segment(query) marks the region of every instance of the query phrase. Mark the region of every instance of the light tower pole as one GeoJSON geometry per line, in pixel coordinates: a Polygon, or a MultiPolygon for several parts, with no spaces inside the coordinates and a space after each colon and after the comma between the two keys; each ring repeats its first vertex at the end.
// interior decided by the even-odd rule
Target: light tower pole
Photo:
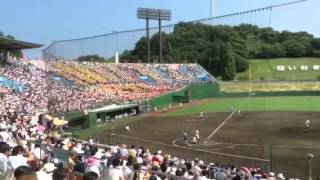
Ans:
{"type": "Polygon", "coordinates": [[[215,0],[210,0],[210,17],[214,17],[215,15],[215,0]]]}

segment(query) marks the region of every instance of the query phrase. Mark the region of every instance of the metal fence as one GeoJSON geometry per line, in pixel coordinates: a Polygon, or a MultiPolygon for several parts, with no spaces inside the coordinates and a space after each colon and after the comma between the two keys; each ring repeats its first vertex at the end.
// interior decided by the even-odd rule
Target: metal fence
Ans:
{"type": "MultiPolygon", "coordinates": [[[[145,36],[146,32],[145,27],[140,29],[132,30],[115,32],[107,34],[100,35],[75,39],[55,41],[43,50],[43,56],[45,60],[55,60],[59,59],[68,60],[72,60],[77,58],[81,56],[90,55],[97,55],[105,58],[109,58],[114,56],[116,52],[121,53],[126,50],[130,50],[134,49],[136,42],[141,38],[145,36]]],[[[190,23],[201,23],[211,25],[227,25],[252,24],[256,25],[260,27],[265,27],[269,26],[272,15],[272,9],[275,6],[271,6],[262,8],[228,14],[220,16],[190,21],[190,23]]],[[[168,24],[170,25],[161,26],[162,32],[169,34],[173,32],[176,24],[168,24]]],[[[158,27],[149,27],[150,33],[150,37],[158,32],[158,27]]]]}

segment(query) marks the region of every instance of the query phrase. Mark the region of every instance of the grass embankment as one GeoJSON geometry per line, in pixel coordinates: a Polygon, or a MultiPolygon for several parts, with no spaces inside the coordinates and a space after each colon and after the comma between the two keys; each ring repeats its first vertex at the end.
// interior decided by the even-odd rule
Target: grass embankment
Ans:
{"type": "MultiPolygon", "coordinates": [[[[248,61],[251,66],[252,80],[317,80],[320,76],[320,71],[318,70],[316,71],[311,68],[315,65],[320,65],[320,58],[313,58],[305,57],[303,58],[288,58],[266,59],[253,59],[248,61]],[[287,69],[284,71],[277,71],[276,69],[278,65],[283,65],[287,68],[288,66],[296,66],[296,70],[292,70],[290,71],[287,69]],[[308,66],[309,70],[304,71],[299,68],[303,65],[308,66]]],[[[248,80],[248,69],[247,71],[237,74],[236,79],[239,80],[248,80]]]]}
{"type": "Polygon", "coordinates": [[[320,82],[314,81],[309,82],[309,81],[300,82],[296,81],[288,82],[265,82],[262,81],[258,82],[250,82],[252,83],[246,82],[219,82],[221,91],[226,92],[249,92],[250,89],[253,92],[268,92],[283,91],[281,92],[290,91],[319,91],[320,89],[320,82]]]}

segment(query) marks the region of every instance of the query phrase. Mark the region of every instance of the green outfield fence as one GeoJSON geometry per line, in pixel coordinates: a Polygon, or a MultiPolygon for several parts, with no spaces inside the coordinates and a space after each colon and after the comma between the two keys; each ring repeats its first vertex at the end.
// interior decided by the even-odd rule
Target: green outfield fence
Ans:
{"type": "Polygon", "coordinates": [[[149,101],[149,105],[153,108],[155,107],[160,108],[167,107],[171,104],[172,105],[180,103],[184,103],[189,102],[193,99],[202,99],[207,98],[218,97],[220,93],[220,87],[218,83],[214,83],[216,84],[192,84],[183,88],[180,90],[175,92],[171,92],[162,96],[153,99],[149,101]]]}

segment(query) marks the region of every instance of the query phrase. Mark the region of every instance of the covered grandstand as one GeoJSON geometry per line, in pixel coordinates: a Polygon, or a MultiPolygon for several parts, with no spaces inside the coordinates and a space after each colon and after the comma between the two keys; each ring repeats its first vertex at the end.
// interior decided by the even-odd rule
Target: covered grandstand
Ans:
{"type": "Polygon", "coordinates": [[[16,40],[2,37],[0,37],[0,62],[4,62],[8,60],[10,56],[10,51],[19,50],[27,49],[36,48],[42,47],[44,45],[33,43],[21,41],[16,40]]]}

